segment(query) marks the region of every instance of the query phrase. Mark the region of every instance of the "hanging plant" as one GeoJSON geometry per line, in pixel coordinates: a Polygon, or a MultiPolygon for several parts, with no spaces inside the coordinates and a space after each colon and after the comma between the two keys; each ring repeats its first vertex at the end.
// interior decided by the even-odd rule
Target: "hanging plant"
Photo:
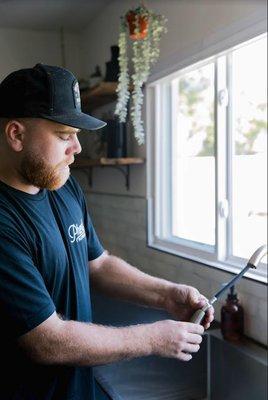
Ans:
{"type": "Polygon", "coordinates": [[[119,116],[120,122],[125,122],[127,117],[127,106],[130,96],[129,85],[133,86],[132,97],[131,118],[134,129],[134,135],[140,145],[144,143],[144,131],[142,119],[142,114],[143,96],[142,87],[147,80],[149,75],[151,66],[156,62],[159,57],[159,44],[162,34],[167,32],[165,25],[167,20],[164,16],[156,14],[143,5],[130,10],[121,18],[119,40],[119,66],[120,68],[117,91],[118,95],[118,100],[116,105],[115,114],[119,116]],[[132,49],[131,60],[133,64],[133,74],[129,76],[128,42],[132,44],[132,49]]]}

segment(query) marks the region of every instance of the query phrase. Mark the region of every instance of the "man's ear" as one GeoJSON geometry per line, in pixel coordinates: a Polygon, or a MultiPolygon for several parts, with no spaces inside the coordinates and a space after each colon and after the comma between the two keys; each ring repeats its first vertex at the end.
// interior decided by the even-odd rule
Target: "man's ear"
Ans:
{"type": "Polygon", "coordinates": [[[16,120],[12,120],[8,121],[5,127],[4,132],[5,133],[7,142],[12,149],[17,152],[18,152],[22,151],[24,146],[25,133],[26,129],[25,125],[20,122],[16,120]]]}

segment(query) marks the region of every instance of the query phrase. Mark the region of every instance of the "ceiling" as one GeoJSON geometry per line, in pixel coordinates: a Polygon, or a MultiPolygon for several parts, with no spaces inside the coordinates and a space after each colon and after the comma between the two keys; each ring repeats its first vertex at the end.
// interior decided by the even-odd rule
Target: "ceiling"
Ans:
{"type": "Polygon", "coordinates": [[[85,28],[93,18],[101,12],[112,0],[0,0],[0,28],[13,28],[22,29],[45,30],[57,30],[61,27],[68,31],[77,32],[85,28]]]}

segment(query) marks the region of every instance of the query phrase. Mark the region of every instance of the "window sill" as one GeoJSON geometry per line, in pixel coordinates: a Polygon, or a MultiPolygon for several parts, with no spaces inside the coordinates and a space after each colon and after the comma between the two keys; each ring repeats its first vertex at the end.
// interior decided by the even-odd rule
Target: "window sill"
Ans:
{"type": "MultiPolygon", "coordinates": [[[[211,267],[218,270],[222,270],[224,272],[236,275],[241,271],[241,267],[231,264],[227,262],[221,262],[213,260],[208,260],[199,256],[194,255],[190,255],[177,250],[166,246],[163,243],[153,242],[151,243],[147,243],[148,247],[153,248],[162,252],[178,256],[178,257],[193,261],[206,266],[211,267]]],[[[266,264],[262,264],[261,271],[256,270],[248,271],[244,276],[244,278],[260,283],[267,285],[267,274],[264,270],[266,264]]],[[[267,271],[267,266],[265,270],[267,271]]]]}

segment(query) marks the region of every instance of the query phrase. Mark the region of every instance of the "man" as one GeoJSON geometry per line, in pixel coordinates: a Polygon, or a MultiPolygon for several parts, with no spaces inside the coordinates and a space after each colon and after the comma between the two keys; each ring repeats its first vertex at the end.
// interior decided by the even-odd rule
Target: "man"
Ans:
{"type": "Polygon", "coordinates": [[[0,399],[33,400],[53,399],[94,400],[94,383],[91,366],[123,359],[154,354],[189,361],[199,348],[204,330],[213,319],[213,308],[208,311],[203,326],[187,322],[195,310],[203,306],[206,300],[196,289],[149,276],[104,250],[96,234],[87,211],[84,196],[77,182],[70,175],[69,166],[81,149],[77,135],[80,129],[93,130],[103,127],[105,123],[81,112],[79,89],[76,78],[67,70],[57,67],[38,64],[33,68],[20,70],[10,74],[0,85],[0,300],[2,376],[0,387],[0,399]],[[176,319],[119,328],[96,325],[91,322],[90,285],[105,293],[146,305],[167,310],[176,319]]]}

